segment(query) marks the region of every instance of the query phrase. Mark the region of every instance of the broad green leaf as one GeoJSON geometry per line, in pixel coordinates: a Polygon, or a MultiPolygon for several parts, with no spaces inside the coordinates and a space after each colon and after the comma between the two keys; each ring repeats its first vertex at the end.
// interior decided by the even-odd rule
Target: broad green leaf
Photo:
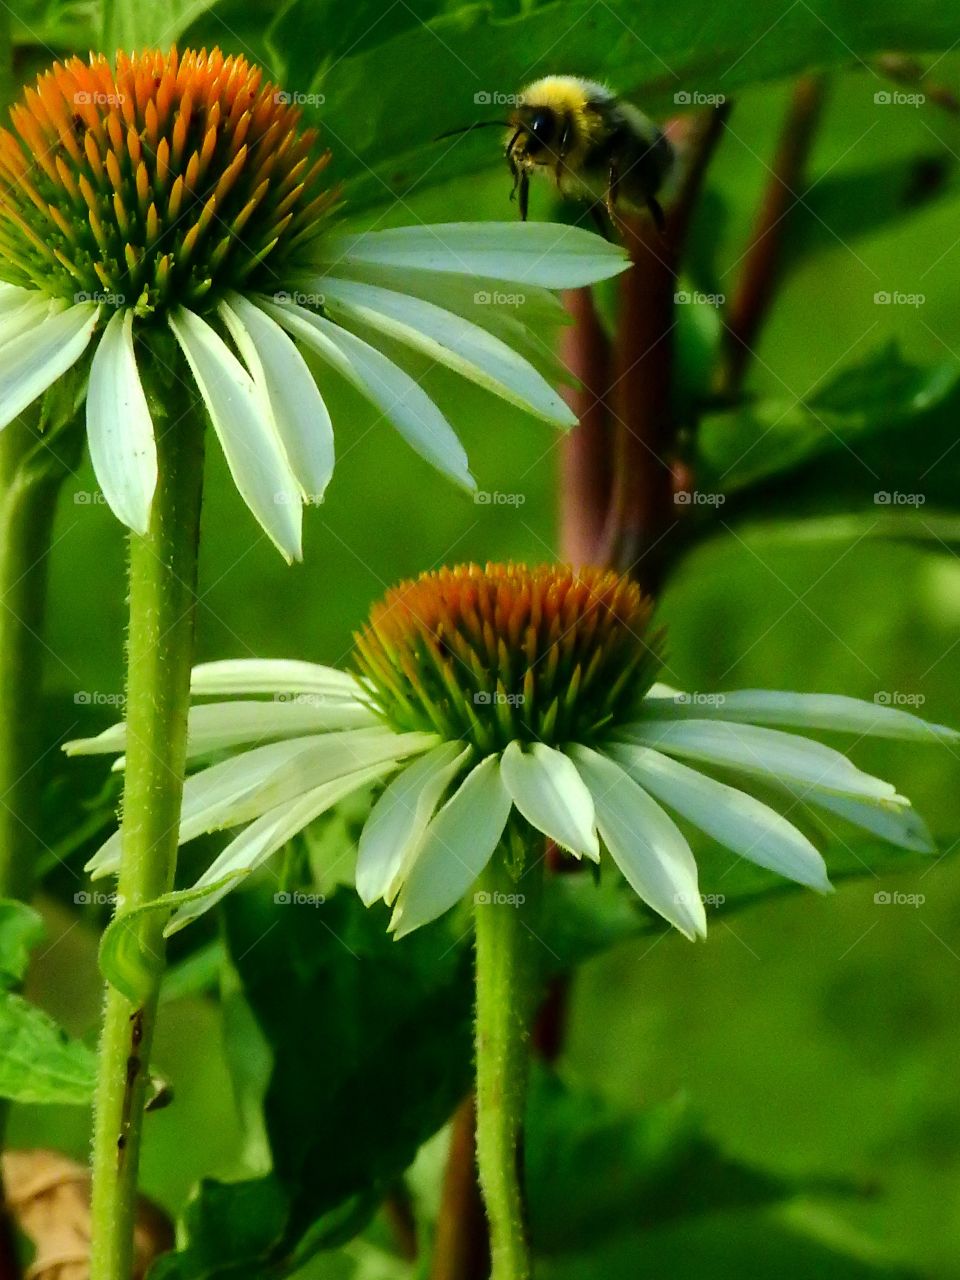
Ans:
{"type": "Polygon", "coordinates": [[[0,899],[0,988],[9,988],[17,985],[25,976],[30,952],[44,935],[44,927],[40,916],[30,907],[21,901],[12,899],[0,899]]]}
{"type": "Polygon", "coordinates": [[[597,1097],[569,1087],[545,1072],[536,1072],[530,1090],[526,1135],[527,1187],[533,1246],[541,1255],[596,1251],[610,1238],[687,1217],[774,1203],[808,1190],[850,1193],[849,1184],[817,1179],[790,1179],[746,1165],[725,1155],[701,1131],[687,1103],[681,1097],[629,1114],[618,1113],[597,1097]]]}
{"type": "Polygon", "coordinates": [[[218,0],[152,0],[148,5],[135,0],[103,0],[101,48],[112,56],[114,49],[132,51],[150,47],[169,48],[191,24],[217,5],[218,0]]]}
{"type": "Polygon", "coordinates": [[[309,40],[287,49],[289,83],[324,97],[315,111],[336,154],[330,174],[349,178],[349,206],[389,202],[396,194],[502,163],[499,146],[486,134],[434,142],[435,135],[483,119],[502,118],[505,107],[495,96],[514,94],[535,77],[564,69],[605,80],[655,114],[676,108],[675,94],[694,91],[730,95],[749,84],[786,77],[808,68],[852,65],[881,50],[943,50],[955,43],[956,31],[952,15],[935,0],[923,0],[908,10],[890,0],[864,8],[837,0],[783,7],[778,0],[758,0],[753,5],[718,8],[711,0],[696,0],[668,9],[652,0],[617,0],[599,5],[593,0],[562,0],[505,16],[494,7],[477,4],[446,13],[328,63],[309,40]]]}
{"type": "MultiPolygon", "coordinates": [[[[623,942],[660,934],[671,926],[648,909],[616,874],[608,861],[602,858],[598,884],[592,875],[581,872],[553,877],[546,886],[541,932],[546,946],[544,964],[553,971],[565,971],[623,942]]],[[[707,909],[708,932],[718,918],[787,894],[810,892],[801,886],[715,847],[697,851],[701,890],[707,909]]],[[[829,877],[835,886],[867,877],[883,877],[884,888],[892,877],[933,866],[932,855],[901,850],[860,834],[845,843],[824,848],[829,877]]],[[[948,851],[960,850],[960,842],[944,838],[942,848],[948,851]]],[[[803,826],[800,814],[794,811],[790,819],[803,826]]]]}
{"type": "Polygon", "coordinates": [[[7,991],[0,993],[0,1097],[23,1103],[85,1105],[91,1101],[95,1082],[96,1057],[92,1050],[80,1041],[70,1039],[54,1020],[43,1011],[17,995],[7,991]]]}
{"type": "MultiPolygon", "coordinates": [[[[934,416],[955,413],[960,404],[960,366],[949,360],[924,368],[906,363],[894,346],[888,346],[841,372],[804,404],[791,399],[763,401],[703,418],[698,437],[699,462],[698,485],[730,493],[787,472],[826,453],[847,453],[855,462],[865,442],[901,428],[921,435],[934,416]]],[[[876,476],[864,469],[864,477],[877,480],[875,490],[884,488],[876,476]]]]}
{"type": "MultiPolygon", "coordinates": [[[[250,1280],[289,1274],[313,1253],[349,1239],[366,1224],[390,1183],[411,1163],[420,1145],[441,1127],[470,1085],[472,1046],[471,966],[469,949],[445,921],[423,929],[398,946],[386,933],[387,910],[364,908],[352,890],[341,890],[322,900],[299,900],[291,891],[282,902],[256,890],[234,895],[224,903],[225,935],[231,973],[231,1001],[242,998],[272,1062],[261,1109],[273,1172],[269,1181],[256,1179],[230,1185],[208,1183],[185,1217],[186,1247],[156,1268],[152,1280],[250,1280]],[[243,1219],[246,1205],[253,1229],[241,1251],[231,1246],[223,1260],[215,1256],[224,1223],[243,1219]]],[[[248,1103],[261,1091],[240,1061],[248,1103]]],[[[246,1037],[228,1038],[227,1052],[245,1053],[246,1037]]]]}

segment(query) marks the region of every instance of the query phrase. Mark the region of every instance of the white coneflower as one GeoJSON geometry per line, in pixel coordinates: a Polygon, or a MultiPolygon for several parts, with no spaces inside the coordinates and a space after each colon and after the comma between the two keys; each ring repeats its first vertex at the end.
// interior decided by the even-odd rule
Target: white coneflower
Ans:
{"type": "Polygon", "coordinates": [[[328,154],[316,154],[316,132],[300,128],[298,108],[241,56],[175,50],[118,56],[115,71],[101,54],[54,64],[11,110],[11,128],[0,131],[0,326],[0,427],[5,426],[90,353],[86,426],[92,462],[107,504],[129,528],[145,533],[157,482],[156,404],[174,379],[193,377],[239,492],[265,531],[289,560],[300,556],[302,502],[320,501],[334,468],[333,432],[323,394],[296,344],[317,356],[327,372],[353,385],[426,460],[466,488],[474,486],[463,447],[442,412],[403,366],[378,348],[380,336],[427,356],[543,419],[568,427],[574,422],[568,407],[536,368],[536,341],[523,319],[496,304],[496,284],[525,300],[519,316],[563,314],[549,289],[589,284],[626,268],[625,254],[596,236],[560,225],[460,224],[409,227],[352,235],[331,230],[329,214],[337,196],[320,185],[328,154]],[[171,330],[186,361],[182,372],[156,341],[171,330]],[[158,378],[143,377],[145,362],[166,364],[158,378]]]}
{"type": "MultiPolygon", "coordinates": [[[[194,669],[193,695],[229,697],[193,706],[188,717],[189,757],[230,753],[187,779],[180,841],[214,830],[243,826],[198,883],[202,887],[262,864],[292,836],[351,792],[389,778],[361,834],[356,879],[363,900],[394,903],[392,927],[398,937],[443,914],[469,891],[499,847],[512,817],[577,856],[599,861],[602,846],[646,904],[689,937],[706,932],[694,856],[672,812],[744,858],[821,892],[830,890],[824,859],[805,834],[769,802],[750,794],[751,783],[782,797],[785,810],[801,800],[908,849],[932,848],[924,823],[891,784],[862,771],[837,750],[785,729],[817,729],[930,742],[956,740],[958,734],[901,710],[841,696],[746,690],[697,698],[655,683],[658,637],[649,633],[650,604],[631,581],[612,572],[517,565],[469,565],[428,574],[389,591],[355,641],[359,675],[302,662],[241,660],[208,664],[194,669]]],[[[75,754],[124,750],[123,724],[67,748],[75,754]]],[[[94,875],[112,874],[119,865],[119,833],[89,863],[94,875]]],[[[226,891],[223,887],[174,915],[170,928],[181,926],[226,891]]]]}

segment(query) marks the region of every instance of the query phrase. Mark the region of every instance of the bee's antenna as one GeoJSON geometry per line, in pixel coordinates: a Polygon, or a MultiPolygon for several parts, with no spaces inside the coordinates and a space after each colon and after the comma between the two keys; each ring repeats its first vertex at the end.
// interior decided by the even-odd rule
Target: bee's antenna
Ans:
{"type": "Polygon", "coordinates": [[[489,127],[510,128],[510,122],[491,120],[475,122],[466,126],[448,131],[436,136],[433,140],[438,141],[450,137],[464,134],[475,130],[489,127]]]}

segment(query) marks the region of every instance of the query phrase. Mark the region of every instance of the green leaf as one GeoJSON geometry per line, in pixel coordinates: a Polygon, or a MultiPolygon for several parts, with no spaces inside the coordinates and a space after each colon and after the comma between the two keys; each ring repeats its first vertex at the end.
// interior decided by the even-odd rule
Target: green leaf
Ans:
{"type": "Polygon", "coordinates": [[[813,67],[846,66],[882,50],[927,51],[950,48],[957,36],[952,15],[936,0],[923,0],[908,10],[891,0],[883,0],[866,8],[835,0],[785,7],[777,0],[757,0],[753,5],[719,7],[711,0],[695,0],[669,9],[653,0],[615,0],[599,5],[593,0],[560,0],[505,15],[494,6],[475,4],[431,18],[378,43],[362,46],[347,56],[328,61],[311,41],[284,39],[288,85],[324,96],[318,119],[329,122],[335,158],[330,174],[351,179],[348,192],[350,209],[391,200],[399,194],[502,163],[499,147],[483,134],[435,143],[438,133],[503,114],[490,95],[516,93],[535,76],[566,69],[605,80],[653,113],[675,109],[675,93],[693,90],[731,95],[748,84],[782,78],[813,67]]]}
{"type": "Polygon", "coordinates": [[[685,1099],[679,1097],[629,1116],[615,1111],[599,1098],[566,1086],[556,1077],[540,1071],[534,1075],[529,1098],[526,1137],[527,1183],[532,1242],[541,1255],[595,1250],[612,1236],[651,1228],[680,1218],[774,1203],[809,1190],[851,1193],[850,1183],[787,1179],[726,1157],[701,1130],[685,1099]]]}
{"type": "MultiPolygon", "coordinates": [[[[889,432],[908,430],[919,435],[940,415],[955,415],[960,405],[960,366],[949,360],[924,368],[906,363],[894,343],[841,372],[804,404],[793,399],[760,401],[736,410],[705,416],[698,437],[698,484],[705,489],[731,493],[788,472],[824,454],[846,452],[859,457],[865,442],[889,432]]],[[[864,469],[863,476],[874,481],[874,490],[882,490],[882,477],[864,469]]]]}
{"type": "Polygon", "coordinates": [[[24,978],[29,960],[29,953],[44,935],[45,930],[40,916],[30,907],[21,901],[12,899],[0,899],[0,987],[7,988],[15,986],[24,978]]]}
{"type": "Polygon", "coordinates": [[[111,53],[118,48],[131,51],[154,47],[166,49],[176,42],[188,27],[217,5],[218,0],[152,0],[148,5],[134,0],[104,0],[101,48],[111,53]]]}
{"type": "MultiPolygon", "coordinates": [[[[662,918],[648,909],[608,864],[602,861],[598,884],[592,875],[578,873],[555,876],[548,882],[544,897],[542,934],[548,953],[547,963],[553,972],[565,971],[621,943],[663,933],[671,928],[662,918]]],[[[715,919],[785,895],[811,891],[741,858],[729,865],[734,856],[712,846],[697,851],[701,890],[707,900],[708,928],[715,919]]],[[[896,875],[932,866],[932,856],[898,849],[877,840],[852,837],[847,843],[832,845],[823,851],[830,878],[836,886],[863,878],[896,875]]],[[[960,850],[960,840],[943,840],[944,858],[960,850]]]]}
{"type": "Polygon", "coordinates": [[[233,886],[247,875],[247,871],[236,871],[203,888],[174,891],[141,906],[117,915],[104,930],[99,947],[99,964],[104,977],[134,1004],[142,1000],[150,990],[163,965],[162,958],[153,950],[143,946],[140,927],[145,917],[159,912],[168,914],[177,907],[203,899],[221,891],[227,885],[233,886]]]}
{"type": "MultiPolygon", "coordinates": [[[[231,1015],[236,1026],[236,1002],[241,995],[263,1044],[258,1053],[270,1071],[266,1089],[252,1079],[245,1060],[238,1063],[247,1105],[262,1093],[263,1123],[273,1170],[271,1177],[232,1184],[206,1183],[185,1220],[187,1247],[152,1273],[156,1280],[198,1280],[202,1277],[249,1280],[289,1274],[317,1249],[330,1248],[362,1230],[388,1187],[412,1161],[420,1145],[443,1125],[470,1085],[472,1047],[472,987],[470,950],[445,921],[420,930],[398,946],[386,932],[387,911],[363,907],[353,890],[341,890],[313,905],[274,901],[273,895],[253,890],[231,896],[224,905],[226,945],[231,968],[231,1015]],[[244,1218],[244,1203],[253,1227],[241,1251],[231,1244],[228,1257],[217,1261],[218,1241],[230,1222],[244,1218]]],[[[248,1037],[230,1036],[226,1051],[243,1054],[248,1037]]]]}
{"type": "Polygon", "coordinates": [[[79,1041],[68,1038],[63,1030],[44,1012],[10,991],[0,994],[0,1097],[23,1103],[83,1105],[91,1102],[95,1081],[96,1057],[92,1050],[79,1041]]]}

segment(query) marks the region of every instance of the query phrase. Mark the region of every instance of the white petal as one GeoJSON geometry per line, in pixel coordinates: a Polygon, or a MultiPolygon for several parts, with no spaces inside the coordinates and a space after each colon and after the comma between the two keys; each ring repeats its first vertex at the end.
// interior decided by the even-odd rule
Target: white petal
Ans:
{"type": "Polygon", "coordinates": [[[323,247],[324,260],[334,264],[341,260],[399,267],[418,268],[435,272],[485,276],[497,280],[555,288],[576,288],[622,273],[630,264],[624,250],[591,232],[557,223],[511,222],[470,222],[402,227],[351,235],[332,235],[323,247]]]}
{"type": "Polygon", "coordinates": [[[276,304],[264,301],[263,307],[292,334],[303,341],[352,385],[384,415],[417,452],[439,470],[470,491],[476,487],[469,470],[467,458],[459,439],[441,412],[416,381],[368,343],[320,316],[292,303],[276,304]]]}
{"type": "Polygon", "coordinates": [[[87,433],[92,464],[106,502],[120,521],[141,535],[146,534],[158,473],[153,424],[136,365],[133,337],[133,313],[130,308],[114,312],[101,337],[92,360],[86,406],[87,433]]]}
{"type": "Polygon", "coordinates": [[[897,794],[893,786],[859,770],[841,753],[812,740],[777,730],[715,720],[692,719],[668,721],[644,721],[631,725],[628,731],[631,739],[664,752],[738,770],[777,782],[783,780],[803,783],[828,792],[863,798],[894,799],[897,794]]]}
{"type": "Polygon", "coordinates": [[[571,749],[571,754],[584,781],[593,795],[600,833],[615,862],[630,885],[649,906],[690,938],[706,934],[706,916],[699,890],[695,859],[683,835],[664,811],[616,762],[589,748],[577,746],[571,749]]]}
{"type": "MultiPolygon", "coordinates": [[[[382,764],[351,773],[314,789],[294,800],[269,811],[252,823],[228,845],[196,883],[195,889],[213,884],[232,872],[244,870],[252,872],[265,863],[275,852],[318,817],[354,791],[373,782],[391,768],[391,764],[382,764]]],[[[232,883],[198,901],[184,906],[174,914],[164,930],[165,936],[171,935],[208,910],[234,887],[232,883]]]]}
{"type": "Polygon", "coordinates": [[[865,802],[818,792],[806,793],[799,789],[790,788],[791,792],[807,803],[837,815],[848,822],[881,838],[896,846],[920,853],[932,853],[936,851],[935,841],[923,820],[912,807],[895,804],[865,802]]]}
{"type": "Polygon", "coordinates": [[[10,311],[14,311],[28,302],[36,299],[41,296],[38,290],[19,286],[3,281],[0,285],[0,318],[10,311]]]}
{"type": "Polygon", "coordinates": [[[846,731],[866,736],[926,741],[936,740],[953,741],[960,739],[960,733],[948,727],[931,723],[898,707],[835,694],[809,694],[763,690],[746,690],[705,695],[690,694],[655,686],[658,695],[648,697],[644,704],[654,716],[677,718],[709,718],[776,726],[846,731]]]}
{"type": "Polygon", "coordinates": [[[535,743],[525,752],[515,740],[508,745],[501,759],[501,773],[506,787],[517,809],[532,826],[557,844],[579,857],[584,856],[599,862],[599,848],[593,799],[572,761],[560,752],[542,743],[535,743]]]}
{"type": "Polygon", "coordinates": [[[34,329],[52,314],[58,313],[65,308],[32,290],[17,290],[18,297],[12,300],[0,313],[0,347],[34,329]]]}
{"type": "Polygon", "coordinates": [[[335,457],[333,431],[329,413],[309,368],[294,343],[277,323],[242,295],[231,293],[219,310],[255,382],[266,397],[290,466],[307,501],[320,502],[333,473],[335,457]]]}
{"type": "MultiPolygon", "coordinates": [[[[191,758],[214,751],[281,738],[375,726],[379,723],[373,712],[361,704],[340,699],[325,701],[307,697],[299,700],[269,702],[249,700],[235,702],[203,704],[192,707],[188,714],[187,758],[191,758]]],[[[71,741],[64,746],[67,755],[112,754],[126,750],[126,723],[122,722],[105,730],[96,737],[71,741]]]]}
{"type": "MultiPolygon", "coordinates": [[[[179,835],[181,845],[203,833],[240,825],[254,820],[271,809],[295,799],[318,786],[370,766],[395,762],[436,746],[436,735],[419,733],[399,734],[387,729],[377,728],[308,736],[258,747],[213,765],[188,778],[184,786],[179,835]]],[[[86,869],[99,876],[119,867],[119,833],[114,833],[88,863],[86,869]]]]}
{"type": "Polygon", "coordinates": [[[299,694],[326,697],[359,698],[363,692],[362,686],[354,676],[338,669],[302,661],[279,659],[228,659],[196,665],[191,673],[191,693],[197,696],[232,694],[299,694]]]}
{"type": "Polygon", "coordinates": [[[35,327],[6,343],[0,350],[0,428],[5,427],[80,359],[89,344],[99,316],[99,306],[84,302],[52,314],[35,327]]]}
{"type": "Polygon", "coordinates": [[[511,808],[511,800],[502,781],[497,756],[488,756],[471,771],[429,824],[416,856],[405,877],[389,928],[400,938],[443,914],[460,900],[484,869],[500,842],[511,808]]]}
{"type": "Polygon", "coordinates": [[[633,778],[660,800],[720,843],[748,860],[821,892],[831,891],[824,860],[813,844],[783,816],[750,795],[699,773],[685,765],[649,748],[623,745],[612,748],[611,753],[633,778]]]}
{"type": "Polygon", "coordinates": [[[410,764],[391,781],[373,807],[361,833],[356,869],[356,888],[365,905],[369,906],[380,897],[391,903],[398,892],[407,860],[414,853],[447,787],[466,766],[472,750],[455,741],[442,744],[410,764]]]}
{"type": "Polygon", "coordinates": [[[238,490],[257,521],[288,561],[301,558],[301,495],[276,435],[275,425],[257,393],[253,380],[223,341],[203,319],[181,306],[170,314],[169,323],[189,363],[238,490]]]}
{"type": "Polygon", "coordinates": [[[471,321],[426,301],[368,284],[326,277],[323,281],[324,309],[329,314],[370,326],[420,351],[501,397],[548,421],[564,426],[574,426],[578,420],[563,400],[537,371],[506,344],[471,321]]]}

